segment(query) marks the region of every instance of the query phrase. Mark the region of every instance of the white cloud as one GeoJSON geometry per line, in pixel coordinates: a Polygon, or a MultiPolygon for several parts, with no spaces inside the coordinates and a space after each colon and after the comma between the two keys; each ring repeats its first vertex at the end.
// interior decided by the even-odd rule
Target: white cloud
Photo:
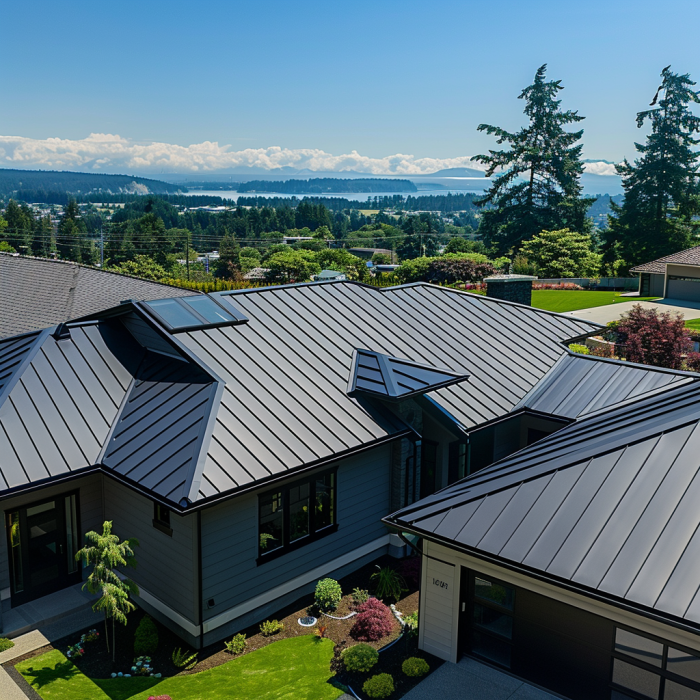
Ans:
{"type": "MultiPolygon", "coordinates": [[[[206,174],[238,167],[256,167],[272,170],[287,166],[292,168],[334,172],[355,171],[381,175],[415,175],[428,174],[444,168],[468,167],[483,170],[483,166],[471,161],[469,155],[450,158],[420,158],[407,154],[397,154],[380,158],[365,157],[354,150],[348,154],[334,155],[319,149],[287,149],[276,146],[256,149],[232,150],[231,146],[208,141],[187,146],[156,142],[140,143],[113,134],[90,134],[87,138],[75,140],[55,138],[37,139],[0,135],[0,165],[6,167],[35,168],[65,170],[75,169],[98,172],[140,172],[147,173],[172,172],[206,174]]],[[[586,163],[586,171],[598,174],[615,174],[613,165],[602,163],[586,163]]]]}

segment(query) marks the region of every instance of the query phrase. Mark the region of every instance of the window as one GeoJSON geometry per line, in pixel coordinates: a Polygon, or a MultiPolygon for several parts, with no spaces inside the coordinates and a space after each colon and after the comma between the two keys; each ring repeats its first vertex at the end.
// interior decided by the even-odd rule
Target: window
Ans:
{"type": "Polygon", "coordinates": [[[297,481],[259,496],[259,520],[258,535],[259,563],[296,548],[336,530],[336,471],[331,471],[315,477],[297,481]]]}
{"type": "Polygon", "coordinates": [[[173,532],[171,527],[170,518],[170,509],[154,501],[154,509],[153,526],[157,529],[172,537],[173,532]]]}
{"type": "Polygon", "coordinates": [[[153,315],[170,330],[174,332],[202,328],[207,328],[225,325],[233,325],[246,322],[248,319],[230,304],[226,303],[226,308],[211,297],[202,295],[182,298],[172,298],[143,302],[144,308],[153,315]]]}
{"type": "Polygon", "coordinates": [[[621,628],[616,628],[613,652],[612,684],[611,697],[615,700],[650,698],[654,700],[700,700],[700,657],[694,652],[669,646],[664,641],[621,628]]]}

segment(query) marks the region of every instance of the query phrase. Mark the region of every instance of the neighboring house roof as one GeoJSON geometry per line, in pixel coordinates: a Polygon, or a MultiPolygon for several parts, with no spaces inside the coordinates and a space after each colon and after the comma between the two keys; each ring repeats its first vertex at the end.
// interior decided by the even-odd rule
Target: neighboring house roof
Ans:
{"type": "Polygon", "coordinates": [[[400,400],[448,386],[467,379],[469,373],[458,373],[385,355],[381,353],[358,349],[353,353],[351,378],[348,387],[348,395],[365,394],[378,398],[389,400],[400,400]]]}
{"type": "Polygon", "coordinates": [[[58,323],[84,316],[112,307],[127,299],[145,300],[167,297],[190,296],[199,292],[177,288],[155,282],[90,267],[71,262],[0,253],[0,339],[52,326],[58,323]]]}
{"type": "Polygon", "coordinates": [[[266,279],[267,275],[270,271],[268,268],[256,267],[247,272],[244,276],[244,279],[249,280],[262,280],[266,279]]]}
{"type": "Polygon", "coordinates": [[[346,277],[345,273],[333,270],[325,269],[313,277],[317,280],[324,280],[345,279],[346,277]]]}
{"type": "Polygon", "coordinates": [[[697,374],[681,372],[582,355],[565,355],[515,408],[524,408],[572,419],[668,388],[672,384],[692,382],[698,378],[697,374]]]}
{"type": "Polygon", "coordinates": [[[630,602],[655,612],[700,625],[700,598],[696,576],[700,559],[700,459],[700,380],[679,386],[673,385],[664,392],[576,421],[539,442],[385,519],[389,522],[441,542],[487,556],[506,566],[513,565],[554,582],[566,582],[616,601],[630,602]]]}
{"type": "Polygon", "coordinates": [[[690,248],[635,267],[630,269],[630,272],[640,273],[643,272],[658,274],[665,274],[667,263],[683,264],[688,265],[696,265],[700,266],[700,245],[690,248]]]}
{"type": "Polygon", "coordinates": [[[433,365],[470,379],[433,391],[434,402],[468,429],[508,413],[567,351],[561,341],[599,328],[596,324],[499,300],[425,284],[379,289],[351,282],[331,282],[255,289],[211,295],[248,323],[168,333],[145,304],[125,304],[101,314],[100,318],[69,325],[71,337],[60,341],[47,333],[39,334],[32,347],[33,357],[0,410],[0,469],[7,489],[17,489],[94,464],[105,465],[107,472],[184,508],[191,503],[203,503],[306,467],[316,466],[414,431],[407,424],[369,401],[347,395],[354,351],[363,348],[421,365],[433,365]],[[48,422],[73,436],[64,448],[52,442],[52,430],[30,434],[29,427],[48,422]],[[34,439],[51,454],[42,461],[46,469],[35,469],[34,439]],[[85,424],[98,400],[104,405],[94,427],[85,424]],[[15,442],[24,452],[8,468],[2,454],[18,454],[15,442]],[[159,353],[161,374],[156,373],[151,353],[159,353]],[[46,387],[56,385],[56,401],[47,395],[46,387]],[[6,425],[6,417],[16,414],[11,425],[6,425]],[[84,437],[90,449],[80,449],[84,437]]]}

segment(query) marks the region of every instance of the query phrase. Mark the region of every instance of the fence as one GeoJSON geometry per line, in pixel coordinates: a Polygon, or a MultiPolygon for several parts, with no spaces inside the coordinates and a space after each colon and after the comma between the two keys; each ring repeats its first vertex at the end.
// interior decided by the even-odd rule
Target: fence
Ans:
{"type": "Polygon", "coordinates": [[[625,278],[604,277],[602,278],[566,278],[538,279],[535,284],[551,284],[572,283],[589,290],[628,291],[638,291],[639,287],[639,277],[625,278]]]}

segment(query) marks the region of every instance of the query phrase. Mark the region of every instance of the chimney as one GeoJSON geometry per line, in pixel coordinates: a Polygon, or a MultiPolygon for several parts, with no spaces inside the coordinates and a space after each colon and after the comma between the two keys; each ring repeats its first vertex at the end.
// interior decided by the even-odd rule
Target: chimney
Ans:
{"type": "Polygon", "coordinates": [[[487,296],[494,298],[518,303],[529,306],[531,305],[532,282],[538,278],[533,276],[510,274],[490,276],[483,281],[487,283],[487,296]]]}

